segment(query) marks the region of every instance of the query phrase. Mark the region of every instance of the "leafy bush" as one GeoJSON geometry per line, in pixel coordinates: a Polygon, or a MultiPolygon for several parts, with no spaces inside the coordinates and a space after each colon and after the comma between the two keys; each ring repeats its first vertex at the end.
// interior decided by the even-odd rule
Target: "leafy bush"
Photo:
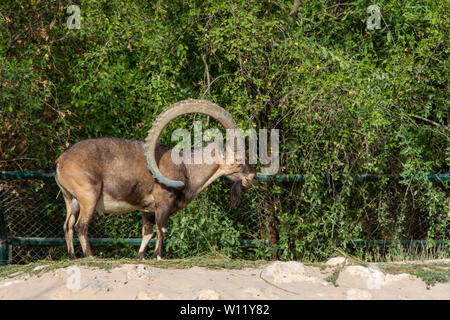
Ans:
{"type": "MultiPolygon", "coordinates": [[[[257,256],[278,256],[284,259],[306,258],[319,259],[331,254],[334,246],[349,248],[352,239],[448,239],[449,182],[432,182],[425,179],[424,174],[450,172],[448,77],[448,3],[439,1],[378,1],[382,16],[381,29],[368,30],[366,26],[368,1],[339,3],[327,0],[303,1],[295,18],[289,16],[293,1],[109,1],[103,0],[81,1],[81,29],[68,30],[66,8],[70,2],[34,0],[28,3],[4,2],[0,5],[0,52],[0,117],[2,170],[37,170],[50,165],[67,146],[83,138],[105,136],[144,139],[153,120],[167,105],[186,98],[207,98],[226,108],[243,128],[280,128],[281,173],[306,173],[310,178],[301,183],[263,183],[248,193],[239,207],[230,211],[223,193],[229,187],[221,181],[171,220],[170,237],[174,242],[167,247],[171,256],[185,256],[218,247],[233,255],[249,253],[232,246],[241,237],[278,238],[275,247],[253,249],[257,256]],[[356,182],[351,174],[378,174],[386,178],[373,182],[356,182]],[[386,175],[403,175],[405,180],[389,180],[386,175]]],[[[179,119],[173,126],[192,127],[191,118],[179,119]]],[[[171,130],[165,130],[163,141],[167,141],[171,130]]]]}

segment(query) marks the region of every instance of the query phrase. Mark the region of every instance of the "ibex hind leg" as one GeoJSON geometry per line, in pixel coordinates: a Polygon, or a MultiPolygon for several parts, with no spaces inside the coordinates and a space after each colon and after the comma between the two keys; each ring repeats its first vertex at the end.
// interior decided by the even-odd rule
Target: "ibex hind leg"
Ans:
{"type": "Polygon", "coordinates": [[[88,237],[88,229],[94,213],[100,193],[100,189],[94,186],[86,192],[84,192],[82,196],[78,196],[78,200],[80,207],[80,213],[77,221],[75,225],[78,235],[84,256],[87,257],[91,257],[93,256],[89,242],[88,237]]]}
{"type": "Polygon", "coordinates": [[[66,242],[68,250],[69,259],[76,259],[73,242],[73,231],[76,220],[80,209],[79,204],[77,200],[63,193],[63,195],[66,207],[66,219],[64,225],[64,230],[66,242]]]}

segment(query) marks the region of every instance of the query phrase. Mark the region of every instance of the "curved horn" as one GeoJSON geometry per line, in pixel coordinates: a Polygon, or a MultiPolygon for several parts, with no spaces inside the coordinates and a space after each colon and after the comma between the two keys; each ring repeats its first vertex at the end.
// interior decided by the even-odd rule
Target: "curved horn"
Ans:
{"type": "Polygon", "coordinates": [[[161,133],[166,126],[174,119],[178,116],[191,113],[201,113],[210,116],[218,121],[227,129],[237,128],[237,124],[228,112],[214,103],[204,100],[189,99],[175,103],[163,111],[154,121],[146,139],[145,154],[147,158],[148,166],[154,178],[158,180],[161,183],[169,187],[181,188],[185,184],[181,181],[171,180],[165,177],[160,171],[156,162],[155,153],[155,149],[161,133]]]}

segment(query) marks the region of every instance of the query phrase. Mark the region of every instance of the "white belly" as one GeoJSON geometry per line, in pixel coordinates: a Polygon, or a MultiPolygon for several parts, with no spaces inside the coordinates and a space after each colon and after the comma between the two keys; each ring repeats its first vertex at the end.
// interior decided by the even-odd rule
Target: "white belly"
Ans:
{"type": "Polygon", "coordinates": [[[109,196],[109,195],[106,194],[101,196],[97,204],[96,209],[98,211],[101,213],[108,213],[119,214],[128,213],[134,211],[139,210],[139,208],[128,203],[124,201],[120,201],[116,200],[109,196]]]}

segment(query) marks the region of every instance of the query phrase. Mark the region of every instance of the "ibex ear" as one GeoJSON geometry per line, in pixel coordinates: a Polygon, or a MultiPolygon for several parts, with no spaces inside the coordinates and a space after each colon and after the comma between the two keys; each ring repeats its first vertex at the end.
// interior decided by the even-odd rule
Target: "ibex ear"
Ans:
{"type": "Polygon", "coordinates": [[[231,208],[235,207],[238,202],[240,201],[241,195],[241,183],[240,181],[233,183],[231,190],[231,208]]]}

